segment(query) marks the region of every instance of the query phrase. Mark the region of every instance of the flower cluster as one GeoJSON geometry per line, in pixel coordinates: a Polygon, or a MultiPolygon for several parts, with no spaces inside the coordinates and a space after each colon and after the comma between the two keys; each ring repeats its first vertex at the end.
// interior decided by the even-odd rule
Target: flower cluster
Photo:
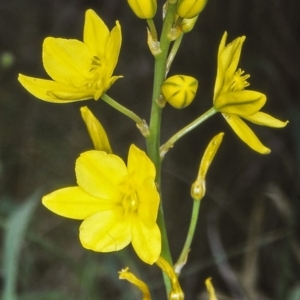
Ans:
{"type": "MultiPolygon", "coordinates": [[[[160,146],[161,112],[166,103],[177,109],[185,108],[194,101],[198,87],[198,80],[193,77],[185,75],[175,75],[167,77],[172,63],[184,35],[192,30],[199,15],[207,4],[207,0],[168,0],[163,9],[163,27],[160,37],[157,33],[153,18],[157,11],[157,0],[126,0],[136,16],[146,20],[148,24],[148,45],[155,59],[153,95],[149,128],[146,121],[108,96],[106,92],[120,76],[113,76],[119,56],[122,39],[120,23],[116,22],[116,26],[110,31],[100,17],[91,9],[86,11],[83,37],[83,41],[49,37],[43,41],[43,65],[51,80],[19,75],[19,80],[25,89],[41,100],[57,103],[65,103],[90,99],[97,100],[101,98],[117,110],[135,121],[147,143],[147,154],[132,144],[129,149],[127,164],[118,156],[113,153],[109,140],[103,127],[99,121],[87,107],[81,107],[81,114],[95,149],[82,153],[76,161],[75,169],[77,185],[59,189],[44,196],[41,202],[51,211],[61,216],[82,221],[79,231],[79,237],[83,247],[98,252],[109,252],[118,251],[131,244],[139,258],[147,264],[155,264],[163,271],[169,299],[184,300],[184,295],[178,280],[182,267],[186,264],[194,235],[201,202],[206,192],[206,175],[223,139],[224,133],[220,133],[214,137],[208,145],[201,160],[197,176],[191,187],[191,196],[193,200],[193,208],[186,241],[177,262],[173,265],[166,232],[160,196],[157,188],[160,184],[161,162],[167,152],[173,147],[175,142],[214,114],[220,112],[239,138],[255,151],[264,154],[270,153],[270,149],[263,145],[244,120],[260,125],[280,128],[288,124],[260,111],[267,99],[263,93],[247,89],[250,75],[244,73],[238,66],[245,37],[239,37],[226,45],[227,33],[225,32],[221,40],[218,52],[217,71],[212,104],[210,109],[175,134],[164,144],[160,146]]],[[[151,294],[147,284],[131,273],[128,267],[119,272],[120,279],[125,279],[141,290],[144,300],[151,300],[151,294]]],[[[205,283],[211,300],[217,299],[210,277],[205,283]]]]}

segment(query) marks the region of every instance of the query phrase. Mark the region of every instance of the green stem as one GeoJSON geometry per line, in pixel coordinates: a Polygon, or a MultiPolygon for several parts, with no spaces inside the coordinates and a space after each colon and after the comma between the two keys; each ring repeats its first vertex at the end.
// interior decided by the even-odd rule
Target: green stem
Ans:
{"type": "Polygon", "coordinates": [[[190,250],[191,243],[192,243],[196,227],[200,209],[200,206],[201,200],[195,200],[194,198],[193,205],[192,215],[191,217],[190,224],[186,240],[184,246],[182,250],[179,258],[175,266],[175,273],[176,273],[178,277],[180,273],[182,268],[185,264],[187,260],[188,254],[190,250]]]}
{"type": "Polygon", "coordinates": [[[165,75],[166,77],[170,69],[172,63],[177,53],[183,38],[183,34],[181,34],[175,41],[173,45],[167,60],[167,62],[165,75]]]}
{"type": "Polygon", "coordinates": [[[172,148],[177,140],[178,140],[186,134],[202,123],[217,112],[214,107],[210,108],[210,109],[200,116],[195,120],[180,130],[169,139],[166,143],[161,146],[160,151],[160,155],[162,159],[171,147],[172,148]]]}
{"type": "MultiPolygon", "coordinates": [[[[161,48],[161,53],[155,57],[154,81],[152,102],[150,124],[149,128],[150,130],[150,134],[147,140],[148,155],[152,160],[156,167],[157,175],[156,179],[158,184],[160,190],[161,165],[161,161],[159,153],[160,141],[160,134],[161,120],[162,108],[158,105],[156,101],[159,97],[161,92],[161,86],[165,78],[166,61],[168,53],[170,42],[167,36],[170,31],[172,27],[176,8],[175,4],[169,4],[167,13],[164,21],[161,38],[160,44],[161,48]]],[[[158,221],[162,234],[162,251],[161,256],[165,259],[172,265],[172,261],[169,248],[164,221],[163,212],[163,208],[161,207],[159,211],[158,221]]],[[[162,206],[162,200],[160,205],[162,206]]]]}
{"type": "MultiPolygon", "coordinates": [[[[157,174],[156,179],[159,192],[160,192],[161,170],[161,160],[159,151],[160,143],[160,134],[161,122],[162,108],[156,103],[161,93],[161,86],[165,78],[166,62],[170,45],[170,41],[168,38],[168,34],[172,28],[175,14],[176,4],[170,4],[169,2],[167,12],[164,20],[160,43],[161,52],[155,56],[154,79],[152,101],[150,121],[149,129],[150,135],[146,138],[147,144],[148,155],[155,165],[157,174]]],[[[162,202],[161,200],[158,213],[157,222],[161,232],[162,240],[162,245],[161,256],[172,265],[172,261],[167,234],[164,217],[162,202]]],[[[169,278],[163,273],[167,295],[169,295],[172,288],[169,278]]]]}
{"type": "Polygon", "coordinates": [[[128,109],[117,102],[106,94],[101,95],[101,99],[114,108],[123,114],[127,116],[137,123],[137,124],[141,124],[140,125],[145,123],[145,121],[143,120],[133,112],[128,109]]]}
{"type": "Polygon", "coordinates": [[[146,20],[149,27],[149,29],[151,33],[152,37],[154,40],[158,40],[158,39],[157,33],[155,25],[153,21],[153,19],[148,19],[146,20]]]}

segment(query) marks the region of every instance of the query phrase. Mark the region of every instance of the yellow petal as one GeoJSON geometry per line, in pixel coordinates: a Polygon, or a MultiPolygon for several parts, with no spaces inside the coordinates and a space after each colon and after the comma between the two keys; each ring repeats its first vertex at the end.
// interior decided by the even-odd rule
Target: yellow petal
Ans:
{"type": "Polygon", "coordinates": [[[289,121],[281,121],[265,113],[261,112],[258,112],[254,114],[249,116],[243,116],[243,118],[251,122],[259,125],[271,127],[276,128],[281,128],[286,126],[289,121]]]}
{"type": "Polygon", "coordinates": [[[150,228],[156,223],[157,216],[160,199],[159,193],[157,191],[153,178],[149,178],[144,181],[144,182],[141,187],[137,190],[137,195],[139,203],[138,208],[138,215],[140,219],[144,224],[146,226],[150,228]]]}
{"type": "Polygon", "coordinates": [[[156,223],[152,228],[146,227],[139,219],[137,216],[134,216],[132,223],[132,245],[135,251],[141,260],[148,264],[152,264],[157,261],[161,251],[161,236],[159,228],[156,223]]]}
{"type": "Polygon", "coordinates": [[[64,89],[56,90],[52,90],[47,92],[49,96],[57,100],[54,102],[59,103],[63,103],[74,102],[78,101],[91,99],[94,98],[94,94],[98,92],[98,90],[87,89],[83,87],[84,88],[75,88],[71,86],[65,86],[65,88],[64,89]]]}
{"type": "Polygon", "coordinates": [[[129,272],[129,268],[128,267],[124,269],[122,269],[119,273],[119,279],[124,279],[130,282],[138,288],[139,288],[143,295],[143,296],[142,300],[151,300],[151,297],[149,289],[146,283],[142,281],[133,274],[134,273],[129,272]]]}
{"type": "Polygon", "coordinates": [[[96,150],[104,151],[108,153],[112,153],[112,151],[106,132],[103,127],[99,120],[95,117],[91,111],[86,106],[80,108],[81,114],[84,121],[87,127],[90,136],[93,142],[94,146],[96,150]]]}
{"type": "Polygon", "coordinates": [[[221,91],[227,92],[229,87],[228,84],[229,84],[228,79],[231,81],[231,79],[238,65],[241,53],[242,46],[245,39],[245,37],[243,36],[236,39],[231,43],[226,46],[227,32],[225,32],[221,40],[219,47],[218,54],[218,58],[217,73],[214,91],[214,101],[218,97],[221,91]]]}
{"type": "Polygon", "coordinates": [[[87,46],[82,42],[77,40],[56,38],[49,37],[44,40],[43,47],[43,61],[44,67],[50,77],[54,80],[61,83],[72,86],[77,87],[82,87],[83,84],[85,84],[87,79],[92,77],[90,72],[92,57],[90,52],[87,46]]]}
{"type": "Polygon", "coordinates": [[[87,94],[93,91],[80,90],[51,80],[46,80],[27,76],[19,74],[18,80],[26,90],[36,97],[40,99],[48,102],[59,103],[66,103],[83,100],[91,99],[94,96],[87,94]],[[64,95],[60,95],[59,91],[63,91],[64,95]],[[57,97],[59,96],[65,96],[63,97],[57,97]]]}
{"type": "Polygon", "coordinates": [[[199,169],[198,176],[204,179],[205,179],[206,175],[208,170],[223,139],[224,133],[222,132],[213,137],[213,138],[208,145],[202,158],[201,161],[199,169]]]}
{"type": "Polygon", "coordinates": [[[218,50],[218,57],[219,57],[225,48],[226,44],[226,40],[227,40],[228,33],[225,31],[221,39],[218,50]]]}
{"type": "Polygon", "coordinates": [[[171,300],[174,299],[179,300],[183,300],[184,298],[184,294],[181,288],[176,274],[173,266],[170,265],[166,260],[161,257],[160,256],[156,263],[158,266],[158,267],[162,269],[165,274],[169,277],[171,285],[172,285],[172,290],[170,293],[169,299],[171,300]]]}
{"type": "MultiPolygon", "coordinates": [[[[122,38],[121,31],[121,27],[118,21],[117,21],[115,26],[112,30],[108,39],[107,44],[105,55],[107,65],[106,72],[105,76],[109,79],[112,75],[117,63],[119,56],[121,46],[122,38]]],[[[118,76],[116,79],[119,78],[118,76]]]]}
{"type": "Polygon", "coordinates": [[[101,151],[92,150],[85,152],[77,159],[75,171],[76,171],[77,182],[80,187],[88,193],[96,197],[103,199],[108,199],[113,202],[121,202],[120,196],[121,197],[119,186],[127,175],[127,170],[124,162],[118,156],[101,151]]]}
{"type": "Polygon", "coordinates": [[[247,90],[238,91],[230,92],[222,94],[216,99],[214,103],[214,107],[219,111],[223,113],[230,114],[235,114],[241,116],[247,116],[252,115],[260,110],[264,105],[266,101],[266,96],[263,94],[255,91],[247,90]]]}
{"type": "Polygon", "coordinates": [[[121,250],[125,247],[130,243],[131,239],[130,223],[128,222],[122,217],[123,209],[120,207],[113,210],[102,212],[97,213],[89,217],[83,221],[80,227],[80,240],[83,247],[94,251],[101,252],[109,252],[121,250]]]}
{"type": "MultiPolygon", "coordinates": [[[[113,76],[109,78],[107,77],[109,76],[106,76],[106,80],[104,90],[105,91],[111,87],[117,79],[123,78],[123,76],[113,76]]],[[[98,93],[98,95],[99,95],[97,99],[95,95],[94,98],[96,100],[97,100],[101,97],[104,92],[100,93],[102,94],[98,93]]]]}
{"type": "Polygon", "coordinates": [[[272,151],[270,149],[264,146],[253,132],[244,121],[243,121],[237,116],[233,115],[229,115],[223,114],[224,117],[234,131],[239,137],[242,141],[243,141],[251,148],[255,151],[256,151],[262,154],[268,154],[272,151]]]}
{"type": "Polygon", "coordinates": [[[208,292],[209,296],[209,300],[218,300],[216,296],[215,291],[213,285],[211,281],[212,280],[211,278],[207,278],[205,281],[206,288],[208,292]]]}
{"type": "Polygon", "coordinates": [[[242,36],[237,38],[225,47],[225,49],[221,54],[222,57],[220,58],[224,67],[226,66],[226,77],[232,78],[232,77],[236,71],[237,68],[239,63],[242,47],[246,37],[242,36]]]}
{"type": "Polygon", "coordinates": [[[74,219],[82,220],[95,213],[108,210],[115,208],[115,205],[109,201],[100,199],[92,196],[88,194],[78,187],[69,187],[57,190],[43,197],[42,200],[43,205],[53,212],[61,216],[74,219]]]}
{"type": "Polygon", "coordinates": [[[138,148],[134,145],[132,144],[130,147],[128,157],[127,168],[128,166],[128,172],[131,177],[135,183],[137,187],[141,186],[146,179],[150,177],[150,178],[154,179],[156,173],[154,165],[150,159],[146,154],[146,153],[138,148]]]}
{"type": "Polygon", "coordinates": [[[109,37],[109,31],[107,27],[101,18],[91,9],[87,10],[85,15],[84,34],[83,40],[90,50],[92,56],[97,56],[101,60],[105,55],[107,42],[109,37]]]}
{"type": "Polygon", "coordinates": [[[208,145],[201,160],[197,177],[191,188],[191,195],[194,200],[200,200],[204,197],[206,190],[206,183],[205,181],[207,172],[210,166],[223,139],[224,133],[222,132],[217,135],[213,137],[213,138],[208,145]]]}

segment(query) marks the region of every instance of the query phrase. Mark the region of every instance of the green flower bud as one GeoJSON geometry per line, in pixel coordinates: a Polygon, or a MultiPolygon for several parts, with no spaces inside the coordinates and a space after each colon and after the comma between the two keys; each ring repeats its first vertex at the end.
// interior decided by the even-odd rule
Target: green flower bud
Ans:
{"type": "Polygon", "coordinates": [[[201,12],[204,8],[207,2],[207,0],[178,0],[176,9],[177,9],[176,13],[182,18],[192,19],[193,18],[200,14],[201,12]]]}
{"type": "Polygon", "coordinates": [[[157,1],[155,0],[128,0],[128,3],[131,8],[136,15],[138,17],[142,19],[152,19],[156,13],[157,9],[157,1]]]}
{"type": "Polygon", "coordinates": [[[192,102],[195,96],[198,86],[198,81],[194,77],[182,75],[176,75],[170,77],[166,79],[162,85],[161,90],[163,96],[168,103],[172,106],[179,109],[186,107],[192,102]]]}

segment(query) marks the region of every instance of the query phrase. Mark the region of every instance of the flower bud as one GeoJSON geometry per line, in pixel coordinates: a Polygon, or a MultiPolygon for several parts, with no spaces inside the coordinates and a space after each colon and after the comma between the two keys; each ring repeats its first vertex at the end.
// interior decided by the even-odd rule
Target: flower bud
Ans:
{"type": "Polygon", "coordinates": [[[96,150],[104,151],[108,153],[112,153],[112,150],[106,133],[103,127],[99,121],[88,108],[88,107],[85,106],[80,108],[81,114],[83,119],[85,123],[89,134],[96,150]]]}
{"type": "Polygon", "coordinates": [[[138,17],[142,19],[152,19],[156,13],[157,7],[157,1],[155,0],[128,0],[128,3],[131,8],[136,15],[138,17]]]}
{"type": "Polygon", "coordinates": [[[168,103],[172,106],[179,109],[186,107],[192,102],[195,96],[198,86],[198,81],[194,77],[182,75],[175,75],[166,79],[162,85],[161,90],[163,96],[168,103]]]}
{"type": "Polygon", "coordinates": [[[176,13],[182,18],[192,19],[193,18],[200,14],[201,12],[204,8],[207,2],[207,0],[178,0],[176,9],[177,9],[176,13]]]}
{"type": "Polygon", "coordinates": [[[206,183],[205,181],[207,172],[223,139],[224,133],[221,132],[212,139],[208,145],[203,156],[201,160],[197,177],[191,188],[191,195],[194,200],[199,201],[203,198],[206,192],[206,183]]]}

